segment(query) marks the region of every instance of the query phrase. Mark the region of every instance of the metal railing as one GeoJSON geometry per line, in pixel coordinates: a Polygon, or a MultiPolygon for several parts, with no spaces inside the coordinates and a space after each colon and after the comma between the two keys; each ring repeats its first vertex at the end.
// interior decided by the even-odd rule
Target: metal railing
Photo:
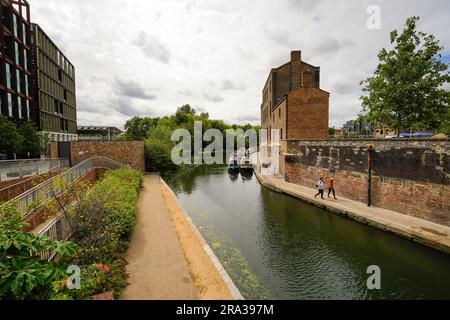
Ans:
{"type": "Polygon", "coordinates": [[[46,173],[57,168],[62,168],[69,167],[69,163],[68,159],[26,159],[22,160],[12,160],[0,161],[0,181],[4,181],[14,179],[46,173]]]}
{"type": "MultiPolygon", "coordinates": [[[[53,240],[65,241],[69,240],[72,235],[71,228],[68,219],[62,215],[57,217],[48,224],[44,229],[37,233],[37,236],[42,237],[46,236],[53,240]]],[[[41,260],[46,260],[51,261],[55,256],[55,252],[51,251],[46,251],[39,254],[41,260]]]]}
{"type": "MultiPolygon", "coordinates": [[[[69,186],[71,185],[92,170],[99,168],[117,169],[125,166],[120,163],[105,157],[96,157],[84,161],[60,175],[55,177],[32,189],[28,192],[12,200],[13,201],[17,202],[19,208],[24,209],[20,212],[24,212],[24,218],[25,218],[34,212],[27,211],[29,204],[42,196],[47,200],[50,199],[50,196],[55,196],[54,183],[57,179],[63,179],[69,186]]],[[[43,229],[36,233],[40,237],[46,236],[53,240],[66,241],[70,239],[72,235],[70,224],[66,216],[62,215],[58,215],[43,229]]],[[[47,251],[39,254],[41,259],[50,261],[54,258],[55,253],[51,251],[47,251]]],[[[35,207],[35,208],[39,207],[39,202],[35,207]]],[[[46,201],[42,200],[41,205],[46,201]]]]}
{"type": "Polygon", "coordinates": [[[125,166],[120,163],[105,157],[95,157],[84,161],[69,169],[61,174],[54,177],[33,188],[10,201],[17,203],[17,210],[23,213],[25,218],[32,214],[34,210],[30,210],[30,207],[37,208],[41,206],[51,198],[58,195],[63,190],[59,190],[57,181],[61,181],[66,186],[70,186],[90,171],[96,168],[116,169],[125,166]]]}

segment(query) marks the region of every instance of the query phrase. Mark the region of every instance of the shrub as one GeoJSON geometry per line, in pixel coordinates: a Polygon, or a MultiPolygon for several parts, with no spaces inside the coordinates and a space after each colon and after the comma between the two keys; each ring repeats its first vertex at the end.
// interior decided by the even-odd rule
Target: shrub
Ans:
{"type": "Polygon", "coordinates": [[[81,251],[79,255],[80,262],[84,264],[91,264],[99,261],[110,262],[120,258],[121,254],[126,251],[129,236],[133,230],[136,222],[137,213],[136,204],[143,177],[140,173],[132,169],[126,168],[107,172],[101,180],[95,184],[86,196],[78,202],[70,214],[69,218],[73,229],[75,241],[82,247],[81,251]]]}
{"type": "Polygon", "coordinates": [[[74,243],[68,242],[54,241],[46,237],[39,237],[33,234],[21,231],[28,225],[23,220],[21,213],[17,212],[15,204],[11,204],[2,206],[0,212],[0,299],[16,299],[20,300],[29,299],[46,299],[51,291],[53,282],[67,278],[66,269],[68,267],[61,263],[53,263],[40,259],[40,254],[48,251],[56,253],[56,259],[60,258],[71,257],[77,252],[78,248],[74,243]]]}

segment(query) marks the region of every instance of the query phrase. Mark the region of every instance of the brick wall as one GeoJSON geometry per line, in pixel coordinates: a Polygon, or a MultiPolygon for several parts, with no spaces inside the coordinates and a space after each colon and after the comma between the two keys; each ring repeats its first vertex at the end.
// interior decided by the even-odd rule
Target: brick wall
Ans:
{"type": "Polygon", "coordinates": [[[329,94],[322,90],[315,88],[300,88],[288,94],[287,103],[287,135],[288,139],[328,139],[329,117],[329,94]]]}
{"type": "Polygon", "coordinates": [[[335,178],[335,184],[338,195],[361,202],[367,202],[368,179],[367,174],[367,144],[373,144],[375,150],[373,168],[372,205],[414,216],[437,223],[450,226],[450,202],[448,198],[450,191],[450,141],[429,141],[391,140],[369,141],[353,140],[351,141],[288,141],[286,148],[284,174],[286,181],[314,188],[320,176],[335,178]]]}
{"type": "Polygon", "coordinates": [[[72,164],[74,165],[94,156],[104,156],[126,165],[129,165],[137,170],[142,172],[145,171],[144,146],[144,141],[78,141],[71,143],[71,148],[72,164]]]}
{"type": "MultiPolygon", "coordinates": [[[[71,147],[71,161],[73,166],[83,161],[96,156],[103,156],[121,163],[125,165],[129,165],[133,168],[141,172],[145,171],[144,146],[144,141],[77,141],[70,143],[71,147]]],[[[49,154],[53,156],[56,154],[56,158],[58,158],[58,143],[51,143],[49,154]]]]}

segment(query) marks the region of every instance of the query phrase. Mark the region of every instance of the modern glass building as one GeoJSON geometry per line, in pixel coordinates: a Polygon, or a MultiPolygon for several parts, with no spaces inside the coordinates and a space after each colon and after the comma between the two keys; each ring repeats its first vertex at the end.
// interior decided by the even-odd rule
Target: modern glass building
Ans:
{"type": "Polygon", "coordinates": [[[31,38],[30,11],[29,4],[24,0],[0,0],[1,4],[0,37],[0,113],[14,122],[19,124],[29,120],[36,122],[38,112],[33,102],[32,94],[30,85],[32,76],[31,63],[31,51],[32,53],[31,38]]]}
{"type": "Polygon", "coordinates": [[[38,24],[31,24],[32,34],[33,62],[33,88],[36,106],[39,111],[38,120],[39,128],[43,133],[48,134],[52,141],[72,141],[77,139],[76,89],[75,84],[75,69],[73,65],[38,24]]]}

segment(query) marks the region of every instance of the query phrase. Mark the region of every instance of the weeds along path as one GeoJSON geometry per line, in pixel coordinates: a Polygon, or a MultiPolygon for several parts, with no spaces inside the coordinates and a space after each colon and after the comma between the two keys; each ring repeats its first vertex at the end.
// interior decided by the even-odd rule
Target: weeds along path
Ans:
{"type": "Polygon", "coordinates": [[[128,264],[126,268],[129,284],[121,297],[124,300],[194,300],[198,299],[195,287],[190,276],[189,270],[180,245],[167,208],[162,195],[158,176],[145,176],[143,186],[138,203],[138,220],[126,257],[128,264]]]}

